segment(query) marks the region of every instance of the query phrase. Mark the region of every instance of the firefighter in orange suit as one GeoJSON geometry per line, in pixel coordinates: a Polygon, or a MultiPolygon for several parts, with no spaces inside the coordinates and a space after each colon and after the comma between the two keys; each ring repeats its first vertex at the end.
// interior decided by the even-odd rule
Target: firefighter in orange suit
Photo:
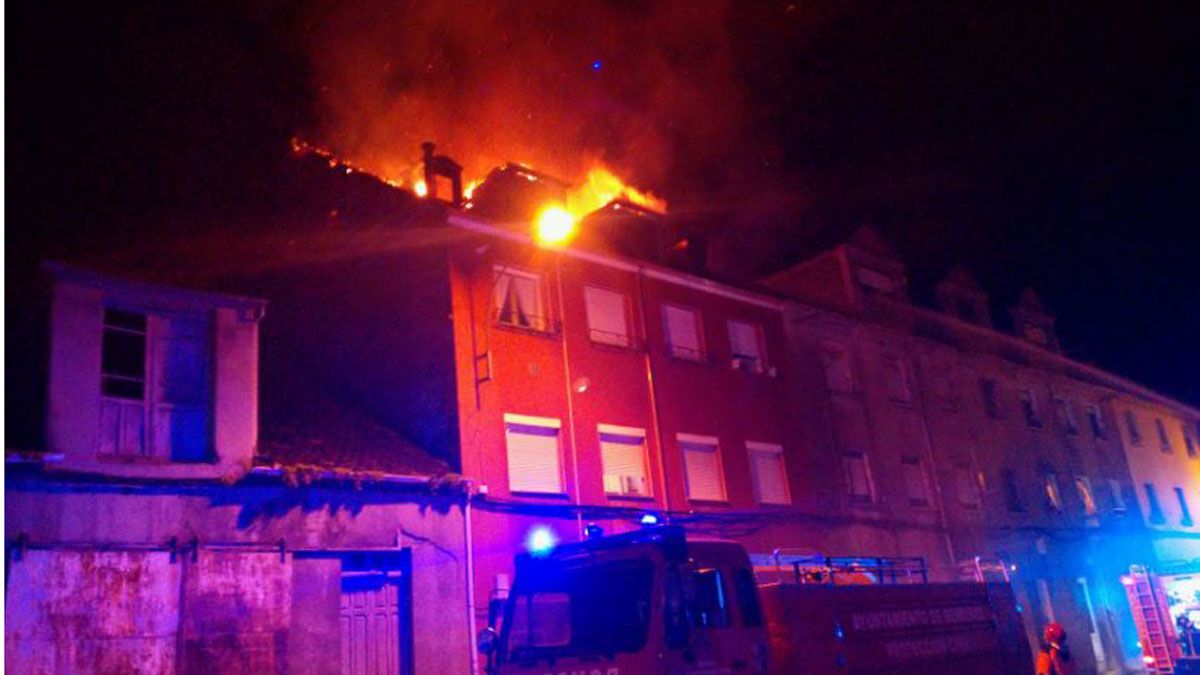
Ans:
{"type": "Polygon", "coordinates": [[[1066,632],[1060,624],[1053,622],[1046,625],[1037,659],[1036,670],[1037,675],[1075,675],[1077,671],[1074,662],[1066,645],[1066,632]]]}

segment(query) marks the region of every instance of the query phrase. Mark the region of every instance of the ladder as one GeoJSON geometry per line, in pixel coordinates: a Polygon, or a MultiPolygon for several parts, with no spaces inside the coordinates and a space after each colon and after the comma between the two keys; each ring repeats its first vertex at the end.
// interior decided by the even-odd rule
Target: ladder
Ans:
{"type": "Polygon", "coordinates": [[[1156,576],[1147,567],[1133,564],[1128,575],[1122,578],[1138,632],[1143,654],[1143,661],[1148,672],[1155,675],[1173,673],[1175,661],[1181,656],[1175,635],[1175,628],[1168,612],[1166,599],[1156,576]]]}

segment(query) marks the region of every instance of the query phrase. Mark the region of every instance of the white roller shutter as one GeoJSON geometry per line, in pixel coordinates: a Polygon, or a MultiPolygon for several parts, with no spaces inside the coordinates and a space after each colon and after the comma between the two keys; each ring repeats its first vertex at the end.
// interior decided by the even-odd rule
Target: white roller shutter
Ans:
{"type": "Polygon", "coordinates": [[[560,465],[559,424],[558,420],[506,415],[505,419],[509,488],[512,492],[562,493],[563,489],[560,465]]]}
{"type": "Polygon", "coordinates": [[[688,499],[706,501],[725,501],[726,497],[720,461],[720,457],[717,439],[680,434],[678,440],[684,458],[688,499]]]}
{"type": "Polygon", "coordinates": [[[703,360],[703,346],[700,339],[698,316],[694,311],[670,305],[663,305],[664,321],[670,353],[676,357],[694,360],[703,360]]]}
{"type": "Polygon", "coordinates": [[[595,342],[620,346],[629,346],[630,340],[627,316],[626,298],[624,294],[604,289],[589,286],[584,288],[590,338],[595,342]]]}
{"type": "Polygon", "coordinates": [[[599,425],[600,445],[603,465],[604,487],[606,493],[624,495],[649,496],[651,492],[648,477],[646,458],[645,431],[640,429],[613,427],[606,425],[599,425]]]}
{"type": "Polygon", "coordinates": [[[736,360],[740,361],[753,370],[758,371],[762,369],[763,363],[762,352],[758,327],[754,324],[736,320],[729,320],[728,325],[731,345],[732,357],[736,360]]]}
{"type": "Polygon", "coordinates": [[[786,504],[790,502],[783,459],[782,446],[774,444],[747,442],[747,447],[759,502],[765,504],[786,504]]]}

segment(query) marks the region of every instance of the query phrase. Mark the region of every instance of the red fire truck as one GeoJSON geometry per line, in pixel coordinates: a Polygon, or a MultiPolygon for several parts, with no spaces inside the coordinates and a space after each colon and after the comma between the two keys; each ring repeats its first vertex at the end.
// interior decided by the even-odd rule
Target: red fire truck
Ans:
{"type": "Polygon", "coordinates": [[[1010,586],[1004,582],[928,583],[922,566],[881,558],[840,560],[808,556],[776,559],[774,580],[759,579],[745,549],[735,542],[689,539],[679,527],[658,527],[556,547],[539,555],[523,554],[516,559],[516,576],[498,626],[485,627],[478,639],[491,675],[598,675],[758,673],[1031,673],[1032,659],[1010,586]]]}

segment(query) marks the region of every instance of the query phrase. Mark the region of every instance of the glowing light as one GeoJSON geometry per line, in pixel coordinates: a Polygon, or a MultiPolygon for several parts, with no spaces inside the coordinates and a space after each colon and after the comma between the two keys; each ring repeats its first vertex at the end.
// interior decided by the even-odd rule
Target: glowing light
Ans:
{"type": "Polygon", "coordinates": [[[544,208],[538,215],[536,221],[535,237],[539,245],[548,246],[560,246],[568,242],[575,235],[575,216],[560,206],[552,205],[544,208]]]}
{"type": "Polygon", "coordinates": [[[1155,657],[1147,655],[1142,658],[1143,662],[1147,665],[1153,665],[1155,662],[1155,657]]]}
{"type": "Polygon", "coordinates": [[[424,180],[419,180],[414,183],[413,188],[414,193],[419,197],[426,197],[428,193],[428,188],[424,180]]]}
{"type": "Polygon", "coordinates": [[[536,556],[541,556],[546,555],[553,549],[557,542],[557,539],[554,533],[549,527],[543,526],[536,526],[529,533],[526,540],[526,547],[530,554],[536,556]]]}
{"type": "Polygon", "coordinates": [[[642,515],[639,521],[642,526],[655,526],[659,524],[660,520],[658,515],[653,513],[647,513],[642,515]]]}
{"type": "Polygon", "coordinates": [[[598,59],[591,63],[591,68],[593,71],[597,71],[601,70],[602,66],[602,61],[598,59]]]}
{"type": "Polygon", "coordinates": [[[1120,580],[1123,585],[1128,586],[1132,586],[1134,582],[1132,578],[1128,576],[1122,576],[1120,580]]]}
{"type": "Polygon", "coordinates": [[[584,530],[585,539],[591,540],[592,539],[598,539],[603,537],[604,531],[602,527],[594,523],[588,523],[584,530]]]}

